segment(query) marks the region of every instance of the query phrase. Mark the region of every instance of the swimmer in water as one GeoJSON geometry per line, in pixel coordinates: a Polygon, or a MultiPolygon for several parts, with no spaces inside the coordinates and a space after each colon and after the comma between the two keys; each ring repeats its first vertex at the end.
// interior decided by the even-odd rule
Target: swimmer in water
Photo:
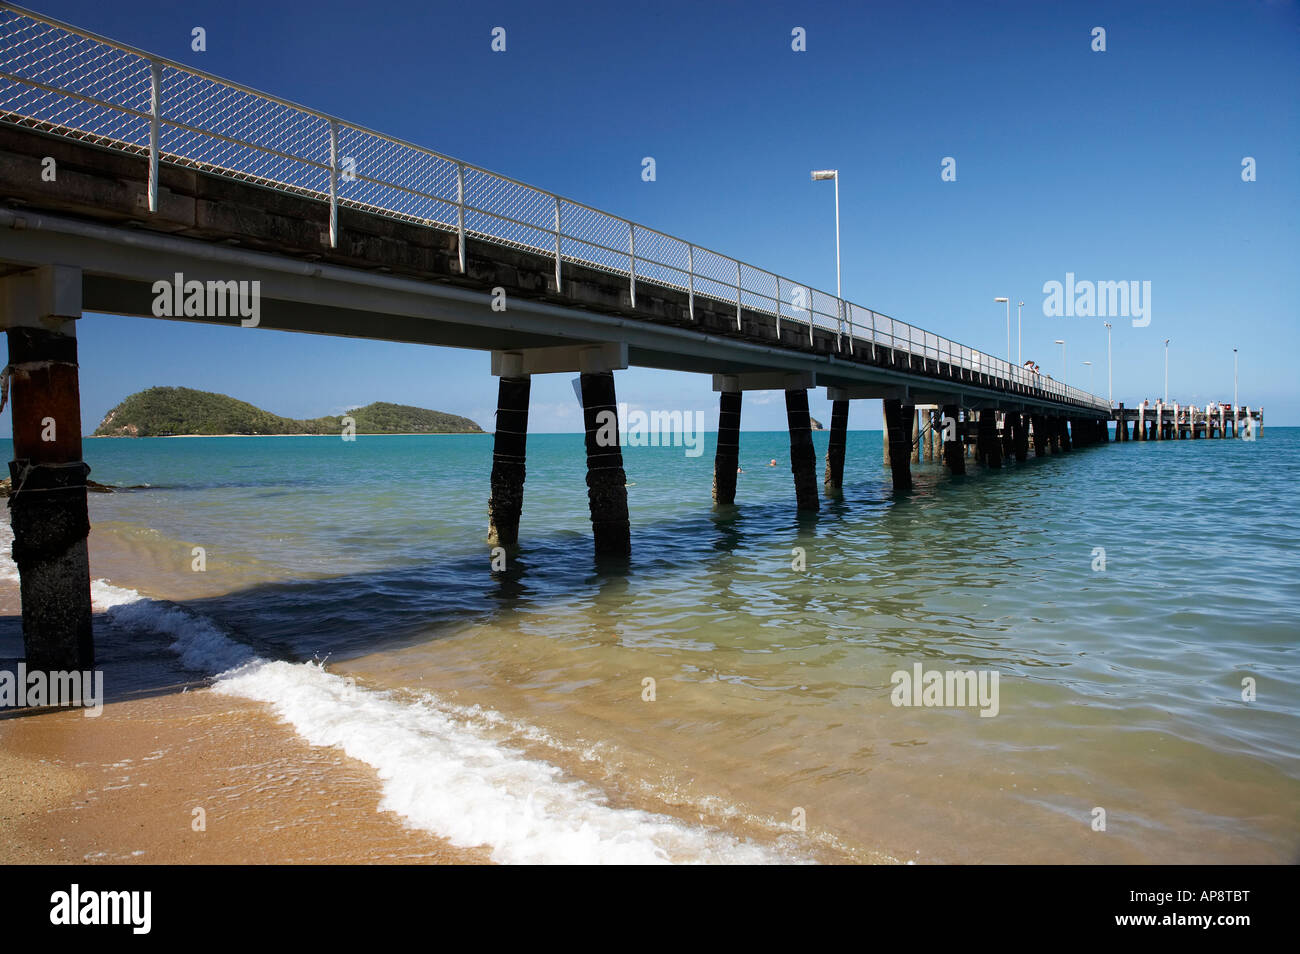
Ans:
{"type": "Polygon", "coordinates": [[[776,459],[771,459],[769,463],[769,466],[775,467],[777,463],[776,459]]]}

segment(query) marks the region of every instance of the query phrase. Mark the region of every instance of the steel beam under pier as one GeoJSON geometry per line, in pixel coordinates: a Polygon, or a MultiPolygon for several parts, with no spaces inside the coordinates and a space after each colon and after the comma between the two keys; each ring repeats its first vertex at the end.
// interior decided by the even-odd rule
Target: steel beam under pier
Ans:
{"type": "Polygon", "coordinates": [[[95,667],[87,541],[89,530],[86,483],[89,470],[82,458],[81,414],[75,321],[82,315],[82,274],[79,268],[50,266],[6,277],[0,284],[0,325],[7,331],[9,362],[6,371],[11,394],[14,458],[9,465],[13,490],[8,502],[13,534],[12,554],[19,571],[22,624],[26,665],[33,671],[86,671],[95,667]]]}
{"type": "Polygon", "coordinates": [[[500,376],[498,403],[495,426],[490,500],[488,541],[490,545],[512,546],[517,544],[526,472],[526,441],[531,381],[528,375],[516,377],[500,376]]]}
{"type": "Polygon", "coordinates": [[[828,493],[836,493],[842,489],[843,476],[846,448],[847,426],[850,402],[846,400],[837,400],[832,403],[831,425],[824,478],[824,484],[828,493]]]}
{"type": "Polygon", "coordinates": [[[785,394],[790,442],[791,470],[794,480],[798,510],[816,512],[820,507],[815,480],[816,463],[814,446],[812,440],[807,390],[803,388],[786,389],[785,394]]]}
{"type": "Polygon", "coordinates": [[[586,434],[587,486],[596,555],[624,556],[630,554],[630,532],[625,475],[618,432],[617,404],[613,371],[581,373],[580,379],[586,434]]]}
{"type": "Polygon", "coordinates": [[[716,505],[734,505],[739,464],[739,429],[741,417],[743,391],[720,391],[719,400],[719,418],[713,489],[713,500],[716,505]]]}

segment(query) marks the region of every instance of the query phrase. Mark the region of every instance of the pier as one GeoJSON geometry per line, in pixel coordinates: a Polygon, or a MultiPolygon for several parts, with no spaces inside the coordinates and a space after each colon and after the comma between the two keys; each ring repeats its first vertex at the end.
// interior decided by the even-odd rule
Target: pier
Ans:
{"type": "MultiPolygon", "coordinates": [[[[487,511],[487,539],[493,546],[516,547],[525,498],[530,381],[538,373],[578,374],[586,434],[586,488],[596,554],[622,558],[632,548],[624,465],[616,425],[616,374],[631,365],[710,375],[720,417],[713,483],[715,506],[734,506],[744,393],[782,390],[788,416],[793,508],[815,513],[823,496],[841,492],[852,402],[880,401],[883,409],[885,463],[896,492],[911,488],[913,462],[940,461],[956,476],[972,465],[991,470],[1108,441],[1111,420],[1125,433],[1132,410],[1113,410],[1108,401],[792,279],[524,183],[15,7],[0,3],[0,327],[7,331],[15,440],[11,506],[28,657],[50,668],[87,669],[93,660],[86,538],[86,468],[81,453],[76,322],[85,311],[229,325],[250,336],[269,329],[454,347],[489,353],[484,370],[497,378],[498,407],[487,511]],[[807,396],[820,387],[834,404],[820,488],[807,396]],[[256,301],[234,300],[250,288],[256,301]]],[[[1186,428],[1197,437],[1198,417],[1191,413],[1186,428]]],[[[1164,424],[1178,434],[1177,413],[1164,424]]]]}
{"type": "Polygon", "coordinates": [[[1263,409],[1220,402],[1200,407],[1160,401],[1153,405],[1148,402],[1136,408],[1126,408],[1122,402],[1112,412],[1117,441],[1128,441],[1212,438],[1231,438],[1254,439],[1263,433],[1263,409]]]}

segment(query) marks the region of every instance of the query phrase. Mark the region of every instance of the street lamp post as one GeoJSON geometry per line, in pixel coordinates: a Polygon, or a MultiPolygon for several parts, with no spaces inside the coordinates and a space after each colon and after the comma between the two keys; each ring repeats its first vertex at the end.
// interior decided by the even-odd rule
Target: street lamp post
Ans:
{"type": "Polygon", "coordinates": [[[1021,311],[1025,303],[1022,301],[1018,301],[1017,328],[1017,363],[1023,365],[1022,342],[1022,332],[1021,311]]]}
{"type": "Polygon", "coordinates": [[[1083,364],[1089,368],[1089,393],[1093,392],[1092,391],[1093,385],[1092,361],[1084,361],[1083,364]]]}
{"type": "Polygon", "coordinates": [[[1011,358],[1010,347],[1010,335],[1009,312],[1009,298],[1005,297],[995,297],[995,303],[1006,303],[1006,325],[1007,361],[1009,365],[1011,358]]]}
{"type": "Polygon", "coordinates": [[[1238,391],[1238,348],[1233,348],[1234,360],[1234,390],[1233,413],[1233,423],[1234,437],[1237,436],[1239,430],[1238,391]]]}
{"type": "Polygon", "coordinates": [[[1066,342],[1061,339],[1057,339],[1053,342],[1062,346],[1062,383],[1064,386],[1067,382],[1066,347],[1066,342]]]}
{"type": "Polygon", "coordinates": [[[810,172],[812,181],[833,180],[835,184],[835,211],[836,233],[836,262],[837,284],[837,298],[842,299],[840,259],[840,233],[838,187],[838,170],[819,170],[810,172]]]}
{"type": "Polygon", "coordinates": [[[1164,339],[1165,353],[1165,371],[1164,394],[1164,404],[1169,404],[1168,385],[1168,379],[1169,357],[1168,347],[1171,339],[1164,339]]]}
{"type": "Polygon", "coordinates": [[[1104,325],[1107,331],[1108,378],[1108,403],[1113,404],[1113,379],[1111,353],[1111,336],[1112,324],[1105,321],[1104,325]]]}

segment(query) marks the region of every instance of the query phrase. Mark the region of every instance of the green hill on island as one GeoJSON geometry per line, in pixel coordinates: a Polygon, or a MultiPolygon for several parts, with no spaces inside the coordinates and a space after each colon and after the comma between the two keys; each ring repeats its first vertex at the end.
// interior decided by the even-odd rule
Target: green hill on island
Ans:
{"type": "Polygon", "coordinates": [[[180,387],[154,387],[129,396],[107,414],[92,436],[103,437],[148,437],[194,435],[328,435],[342,433],[342,416],[354,418],[357,434],[410,434],[483,433],[480,427],[468,418],[411,406],[380,402],[347,411],[345,415],[299,420],[279,416],[225,395],[180,387]]]}

